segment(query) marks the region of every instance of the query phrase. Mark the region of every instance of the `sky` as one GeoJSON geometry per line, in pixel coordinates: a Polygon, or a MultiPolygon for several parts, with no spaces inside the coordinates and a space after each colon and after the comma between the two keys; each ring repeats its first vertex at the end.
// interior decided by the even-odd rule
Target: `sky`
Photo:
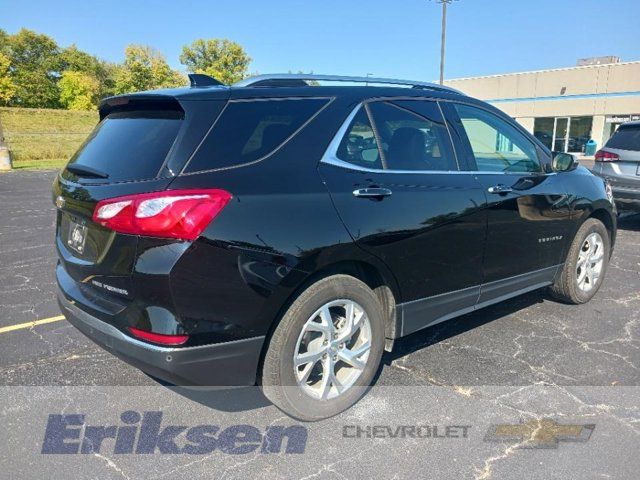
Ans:
{"type": "MultiPolygon", "coordinates": [[[[178,60],[182,46],[198,38],[228,38],[241,44],[252,58],[250,72],[268,73],[300,71],[324,74],[365,75],[432,81],[439,77],[441,6],[434,0],[245,0],[227,1],[207,0],[135,1],[47,0],[0,0],[0,28],[12,34],[24,27],[50,35],[63,47],[74,43],[80,48],[108,61],[122,61],[125,45],[132,43],[148,44],[160,50],[174,68],[185,70],[178,60]]],[[[455,0],[448,9],[445,78],[453,78],[573,66],[578,58],[616,54],[624,61],[640,60],[640,42],[637,35],[640,24],[640,0],[455,0]]]]}

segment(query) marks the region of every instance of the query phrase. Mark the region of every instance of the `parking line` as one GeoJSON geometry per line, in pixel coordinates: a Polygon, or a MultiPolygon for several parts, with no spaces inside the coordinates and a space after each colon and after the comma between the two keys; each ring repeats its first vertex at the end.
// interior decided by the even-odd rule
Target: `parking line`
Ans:
{"type": "Polygon", "coordinates": [[[9,332],[21,329],[31,328],[38,325],[56,322],[63,320],[66,318],[62,315],[28,322],[12,325],[4,327],[0,327],[0,334],[9,332]]]}

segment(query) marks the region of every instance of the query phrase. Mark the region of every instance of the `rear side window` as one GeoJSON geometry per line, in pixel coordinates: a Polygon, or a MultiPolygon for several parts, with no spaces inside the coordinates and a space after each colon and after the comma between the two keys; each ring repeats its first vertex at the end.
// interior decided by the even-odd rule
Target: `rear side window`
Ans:
{"type": "Polygon", "coordinates": [[[259,160],[271,154],[291,137],[329,101],[328,99],[274,99],[268,100],[230,101],[195,156],[186,167],[185,172],[195,172],[241,165],[259,160]]]}
{"type": "Polygon", "coordinates": [[[436,103],[431,101],[407,101],[400,104],[376,101],[369,103],[358,111],[339,147],[336,154],[339,159],[355,165],[376,169],[418,171],[443,171],[456,170],[457,166],[443,118],[436,103]]]}
{"type": "Polygon", "coordinates": [[[605,146],[616,149],[633,150],[640,151],[640,124],[639,126],[625,127],[620,127],[608,141],[605,146]]]}
{"type": "MultiPolygon", "coordinates": [[[[148,111],[131,111],[110,113],[101,121],[75,155],[69,160],[69,165],[83,166],[107,174],[108,182],[117,182],[155,178],[158,174],[182,124],[183,112],[176,110],[165,111],[157,110],[148,111]]],[[[66,177],[70,176],[70,172],[64,172],[66,177]]]]}
{"type": "MultiPolygon", "coordinates": [[[[421,106],[420,115],[408,109],[389,102],[374,102],[370,104],[370,108],[374,123],[377,129],[386,169],[395,170],[428,171],[442,171],[457,170],[457,167],[446,128],[436,102],[418,101],[421,106]]],[[[418,102],[405,102],[410,104],[418,105],[418,102]]]]}

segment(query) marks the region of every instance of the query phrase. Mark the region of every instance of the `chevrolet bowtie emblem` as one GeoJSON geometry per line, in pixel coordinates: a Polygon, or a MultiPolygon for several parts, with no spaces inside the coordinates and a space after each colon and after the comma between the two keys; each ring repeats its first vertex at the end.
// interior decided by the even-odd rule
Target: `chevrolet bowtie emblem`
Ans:
{"type": "Polygon", "coordinates": [[[485,441],[521,443],[517,448],[558,448],[559,441],[574,442],[586,442],[590,437],[595,428],[595,424],[560,424],[552,419],[542,419],[538,420],[533,420],[516,424],[503,424],[491,425],[485,437],[485,441]]]}

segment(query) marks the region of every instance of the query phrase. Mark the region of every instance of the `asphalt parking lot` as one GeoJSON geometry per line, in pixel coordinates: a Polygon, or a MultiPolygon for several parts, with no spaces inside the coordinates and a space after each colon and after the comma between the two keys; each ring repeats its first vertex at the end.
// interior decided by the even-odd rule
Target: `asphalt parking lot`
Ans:
{"type": "MultiPolygon", "coordinates": [[[[637,441],[640,430],[638,391],[640,376],[640,215],[621,218],[616,248],[602,289],[589,304],[578,306],[559,304],[541,290],[422,331],[398,342],[393,353],[386,353],[377,384],[382,387],[437,388],[428,391],[443,393],[421,413],[450,418],[442,398],[465,400],[473,397],[473,391],[496,387],[496,396],[485,392],[485,398],[495,400],[492,406],[501,405],[500,400],[527,386],[549,386],[561,398],[573,388],[586,389],[574,416],[601,414],[615,417],[621,438],[628,434],[631,442],[615,449],[619,468],[638,468],[637,441]],[[627,405],[610,404],[608,413],[595,399],[594,389],[604,389],[614,398],[623,398],[622,392],[633,392],[627,405]]],[[[25,387],[33,387],[34,397],[26,409],[55,405],[54,388],[74,386],[89,396],[91,392],[118,391],[118,404],[139,400],[139,390],[119,387],[150,387],[154,393],[166,391],[150,378],[93,345],[63,319],[16,330],[7,327],[60,316],[54,294],[54,210],[49,193],[55,172],[18,171],[0,175],[0,384],[5,418],[9,401],[16,401],[25,387]]],[[[495,450],[481,451],[467,462],[460,452],[459,477],[488,478],[500,468],[515,474],[523,465],[507,447],[495,446],[495,450]]],[[[354,466],[360,459],[346,457],[334,462],[325,459],[302,471],[296,462],[280,456],[289,469],[271,466],[273,475],[326,478],[360,476],[354,466]]],[[[95,465],[80,467],[87,477],[128,478],[134,466],[97,458],[95,465]]],[[[162,399],[162,408],[180,410],[195,402],[189,396],[153,393],[162,399]]],[[[264,402],[236,415],[256,419],[281,415],[264,402]]],[[[223,476],[244,476],[262,473],[263,462],[255,460],[249,470],[237,467],[226,469],[223,476]]],[[[186,459],[181,474],[192,476],[204,475],[206,462],[186,459]]],[[[378,467],[401,478],[411,476],[396,465],[384,463],[378,467]]],[[[600,463],[585,478],[594,478],[595,473],[610,474],[613,467],[600,463]]],[[[413,459],[410,463],[414,475],[428,459],[413,459]]],[[[515,420],[527,414],[525,410],[507,410],[515,420]]],[[[162,464],[156,467],[159,474],[169,468],[162,464]]],[[[549,464],[566,460],[556,456],[549,464]]],[[[474,406],[467,408],[467,414],[475,414],[474,406]]],[[[436,456],[439,450],[435,446],[429,450],[436,456]]],[[[369,415],[358,409],[362,419],[369,415]]],[[[538,466],[541,459],[529,459],[538,466]]]]}

